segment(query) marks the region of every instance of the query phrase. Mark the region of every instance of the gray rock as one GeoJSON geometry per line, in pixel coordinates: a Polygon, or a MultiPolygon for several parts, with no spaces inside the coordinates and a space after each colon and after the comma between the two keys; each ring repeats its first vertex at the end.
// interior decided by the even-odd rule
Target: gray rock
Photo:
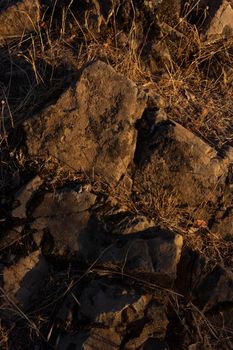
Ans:
{"type": "Polygon", "coordinates": [[[128,235],[129,239],[119,240],[118,244],[111,247],[101,258],[99,262],[105,266],[118,268],[123,273],[131,273],[129,274],[144,276],[144,278],[152,278],[156,280],[164,286],[171,285],[176,277],[177,265],[179,261],[183,244],[183,239],[181,235],[175,234],[169,231],[161,230],[155,228],[151,228],[141,234],[128,235]]]}
{"type": "Polygon", "coordinates": [[[183,208],[186,207],[192,214],[195,209],[206,210],[206,203],[216,204],[218,198],[222,193],[227,177],[229,162],[229,158],[219,159],[217,152],[198,137],[183,127],[179,124],[172,121],[162,121],[154,126],[150,138],[145,141],[143,152],[139,161],[140,168],[136,172],[134,180],[134,190],[143,198],[150,195],[159,201],[161,197],[168,195],[172,195],[179,206],[183,208]]]}
{"type": "Polygon", "coordinates": [[[224,211],[220,212],[217,213],[217,216],[215,216],[215,220],[212,226],[211,227],[211,231],[218,234],[221,237],[223,237],[227,239],[233,239],[233,209],[231,208],[229,208],[224,211]]]}
{"type": "Polygon", "coordinates": [[[192,1],[185,1],[185,9],[184,13],[191,15],[192,21],[194,23],[196,18],[196,23],[201,35],[202,40],[213,41],[222,37],[232,35],[233,31],[233,2],[230,0],[218,0],[214,1],[210,0],[196,0],[192,1]]]}
{"type": "Polygon", "coordinates": [[[34,178],[21,189],[16,194],[15,198],[18,205],[12,212],[12,216],[18,218],[22,219],[27,217],[27,205],[35,191],[38,190],[38,189],[43,182],[43,180],[38,176],[34,178]]]}
{"type": "MultiPolygon", "coordinates": [[[[36,220],[32,223],[31,228],[35,230],[34,237],[35,241],[39,244],[41,242],[42,236],[41,232],[47,230],[52,237],[54,242],[53,253],[57,255],[76,254],[82,250],[84,243],[81,237],[83,234],[85,237],[85,230],[89,222],[90,217],[89,208],[94,205],[96,199],[95,195],[86,190],[85,190],[80,193],[70,189],[64,189],[53,193],[46,193],[42,201],[35,209],[32,215],[36,220]]],[[[89,251],[87,245],[86,250],[88,254],[89,251]]]]}
{"type": "Polygon", "coordinates": [[[35,251],[28,256],[19,260],[16,264],[4,269],[3,274],[4,290],[7,296],[8,296],[21,307],[25,310],[30,307],[31,303],[36,297],[47,275],[48,270],[48,266],[44,258],[39,251],[35,251]]]}
{"type": "Polygon", "coordinates": [[[208,41],[211,40],[220,39],[218,38],[222,36],[232,35],[233,33],[233,10],[232,5],[233,5],[230,1],[226,0],[219,0],[214,2],[212,1],[208,1],[209,10],[209,20],[207,21],[204,36],[208,41]],[[214,14],[212,14],[213,12],[211,11],[214,6],[216,10],[214,14]]]}
{"type": "Polygon", "coordinates": [[[132,289],[127,289],[118,283],[113,283],[107,280],[93,280],[82,293],[80,299],[79,320],[92,323],[92,327],[83,344],[83,349],[121,349],[123,345],[125,349],[136,349],[146,342],[149,336],[158,336],[158,338],[164,338],[168,321],[166,315],[165,307],[152,299],[152,297],[146,294],[141,294],[132,289]]]}
{"type": "Polygon", "coordinates": [[[32,119],[25,122],[24,127],[29,155],[47,154],[60,160],[62,166],[85,172],[88,176],[100,175],[104,181],[117,182],[125,172],[134,155],[136,144],[136,130],[134,124],[141,115],[144,109],[146,100],[145,95],[140,93],[134,83],[114,71],[112,67],[98,60],[84,69],[76,85],[68,89],[55,104],[44,110],[32,119]]]}
{"type": "Polygon", "coordinates": [[[230,271],[218,265],[214,269],[203,278],[194,290],[193,293],[195,299],[195,303],[205,312],[212,309],[217,307],[229,303],[230,305],[233,301],[233,273],[230,271]]]}
{"type": "Polygon", "coordinates": [[[37,24],[40,18],[40,2],[37,0],[25,0],[21,1],[16,1],[16,3],[11,3],[11,5],[2,8],[0,14],[0,42],[3,40],[17,37],[20,38],[26,33],[34,31],[37,29],[37,24]]]}

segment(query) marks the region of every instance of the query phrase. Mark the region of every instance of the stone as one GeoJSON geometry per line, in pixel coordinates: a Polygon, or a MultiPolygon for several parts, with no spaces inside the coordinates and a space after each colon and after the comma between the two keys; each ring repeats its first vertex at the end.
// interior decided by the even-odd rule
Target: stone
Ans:
{"type": "Polygon", "coordinates": [[[44,257],[42,257],[39,251],[36,251],[25,257],[20,259],[17,263],[13,265],[8,268],[6,267],[3,272],[4,292],[5,290],[6,295],[16,302],[16,304],[25,310],[31,306],[31,302],[35,299],[39,291],[43,284],[48,272],[48,265],[44,257]]]}
{"type": "Polygon", "coordinates": [[[80,251],[83,245],[81,237],[85,234],[85,229],[86,229],[90,219],[89,209],[95,204],[96,196],[85,189],[80,193],[71,189],[65,188],[61,190],[57,190],[55,193],[46,193],[41,202],[35,209],[31,215],[36,219],[31,225],[31,229],[35,230],[34,234],[34,238],[37,244],[40,244],[43,236],[42,232],[47,231],[49,232],[53,239],[53,254],[62,256],[67,254],[71,254],[73,255],[80,251]]]}
{"type": "Polygon", "coordinates": [[[190,19],[192,24],[196,24],[200,32],[202,40],[212,41],[220,38],[228,36],[233,34],[233,4],[231,0],[218,0],[214,1],[208,0],[194,0],[192,1],[184,1],[184,10],[183,8],[184,15],[188,13],[188,18],[190,19]]]}
{"type": "Polygon", "coordinates": [[[93,174],[100,176],[102,180],[112,183],[119,181],[126,171],[128,166],[133,159],[136,143],[136,134],[135,123],[141,116],[145,106],[146,100],[145,94],[139,91],[134,83],[114,71],[112,67],[100,61],[97,61],[84,68],[78,81],[61,96],[56,103],[50,106],[34,117],[24,123],[24,129],[26,133],[26,141],[28,149],[30,155],[48,155],[54,157],[60,161],[61,166],[77,171],[81,171],[92,178],[93,174]]]}
{"type": "Polygon", "coordinates": [[[128,235],[140,232],[155,226],[155,224],[153,220],[141,215],[132,216],[131,215],[127,216],[123,219],[123,220],[118,223],[115,224],[112,231],[115,234],[119,234],[128,235]]]}
{"type": "Polygon", "coordinates": [[[150,195],[159,201],[161,197],[168,195],[172,195],[176,203],[176,207],[186,208],[192,215],[196,209],[200,210],[207,211],[206,204],[215,205],[218,199],[222,194],[227,177],[229,162],[228,158],[220,158],[215,150],[208,145],[202,140],[179,124],[170,120],[166,120],[154,125],[151,129],[151,133],[140,146],[144,152],[138,151],[139,156],[138,158],[139,168],[135,173],[133,189],[141,199],[145,199],[150,195]]]}
{"type": "Polygon", "coordinates": [[[134,289],[125,287],[118,283],[112,283],[110,280],[92,280],[89,285],[85,288],[80,297],[79,320],[83,322],[92,324],[91,330],[87,338],[82,345],[84,349],[116,349],[136,349],[145,343],[149,336],[157,336],[162,339],[165,335],[168,322],[166,314],[165,306],[152,299],[150,295],[137,293],[134,289]]]}
{"type": "Polygon", "coordinates": [[[0,41],[8,39],[13,39],[17,37],[20,38],[26,33],[35,31],[37,29],[37,25],[40,19],[40,4],[39,0],[22,0],[24,1],[19,1],[8,3],[0,8],[0,41]]]}
{"type": "Polygon", "coordinates": [[[231,271],[224,268],[219,265],[215,265],[217,266],[205,276],[201,279],[196,287],[193,291],[194,303],[205,312],[213,309],[225,304],[232,304],[233,300],[233,274],[231,271]]]}
{"type": "MultiPolygon", "coordinates": [[[[209,14],[210,18],[207,22],[205,31],[204,38],[207,38],[207,40],[212,40],[217,39],[222,36],[232,35],[233,33],[233,12],[232,3],[226,0],[218,0],[217,3],[218,3],[218,7],[214,15],[210,14],[213,6],[213,2],[209,1],[208,3],[209,9],[209,14]]],[[[214,6],[216,6],[217,7],[215,3],[214,6]]]]}
{"type": "Polygon", "coordinates": [[[181,235],[175,234],[171,231],[161,230],[155,227],[147,230],[141,233],[126,236],[126,238],[119,241],[109,249],[106,252],[100,259],[99,263],[107,267],[111,267],[118,268],[122,273],[126,273],[141,276],[145,278],[151,278],[164,286],[171,286],[176,277],[177,265],[180,259],[183,243],[183,239],[181,235]]]}
{"type": "Polygon", "coordinates": [[[39,188],[43,181],[39,176],[37,176],[34,178],[16,193],[15,199],[18,204],[14,210],[12,212],[12,216],[17,218],[24,219],[27,217],[27,206],[32,196],[39,188]]]}
{"type": "Polygon", "coordinates": [[[211,231],[218,234],[219,236],[224,238],[227,239],[233,239],[233,209],[231,208],[229,208],[224,211],[220,212],[217,217],[215,215],[215,220],[213,224],[211,226],[211,231]]]}

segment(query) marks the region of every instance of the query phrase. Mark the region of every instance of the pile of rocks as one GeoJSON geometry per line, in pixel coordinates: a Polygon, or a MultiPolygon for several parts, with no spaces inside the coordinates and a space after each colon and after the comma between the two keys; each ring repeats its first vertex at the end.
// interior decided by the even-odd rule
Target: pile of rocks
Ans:
{"type": "MultiPolygon", "coordinates": [[[[1,290],[4,301],[2,308],[4,322],[15,322],[15,313],[8,310],[13,306],[24,314],[33,310],[33,305],[43,298],[43,292],[54,270],[61,264],[79,269],[78,276],[59,296],[53,314],[52,325],[47,330],[47,343],[60,350],[79,349],[121,349],[132,350],[167,349],[171,341],[171,330],[175,323],[171,310],[172,300],[178,300],[186,306],[196,308],[203,317],[213,317],[221,312],[226,329],[231,327],[228,317],[233,304],[233,275],[229,267],[208,258],[196,250],[187,247],[185,242],[189,240],[189,234],[195,225],[207,235],[210,230],[227,242],[232,242],[233,232],[233,151],[231,147],[218,152],[199,137],[168,117],[161,107],[152,115],[147,106],[147,93],[102,61],[97,60],[84,66],[70,86],[58,99],[24,122],[20,129],[25,136],[21,150],[32,159],[38,159],[45,164],[49,159],[55,160],[51,174],[61,171],[82,175],[82,180],[63,184],[52,189],[44,175],[38,173],[22,186],[14,197],[14,207],[10,212],[11,227],[0,236],[1,268],[3,278],[1,290]],[[184,213],[182,230],[157,223],[156,219],[139,212],[136,203],[148,203],[151,197],[155,201],[162,201],[169,194],[176,198],[176,210],[184,213]],[[117,201],[111,203],[111,192],[126,184],[130,199],[137,209],[132,213],[117,201]],[[30,246],[19,258],[11,254],[8,247],[30,240],[30,246]],[[95,187],[97,183],[109,189],[104,194],[95,187]],[[110,202],[111,215],[100,210],[110,202]],[[114,219],[114,224],[107,227],[108,218],[114,219]]],[[[233,15],[232,2],[224,0],[214,2],[204,1],[174,2],[176,13],[188,8],[189,20],[194,22],[200,8],[204,7],[206,15],[205,24],[201,29],[203,38],[211,40],[220,35],[230,35],[233,28],[233,15]]],[[[31,2],[25,0],[9,7],[0,13],[0,28],[0,39],[5,40],[35,30],[40,20],[40,1],[31,2]]],[[[107,13],[98,1],[92,1],[95,10],[102,19],[97,28],[107,24],[117,3],[110,1],[107,13]]],[[[162,26],[165,5],[171,2],[159,1],[144,1],[143,5],[151,14],[157,11],[159,20],[162,26]]],[[[190,334],[189,349],[198,349],[190,334]]],[[[230,340],[230,332],[225,332],[230,340]]]]}

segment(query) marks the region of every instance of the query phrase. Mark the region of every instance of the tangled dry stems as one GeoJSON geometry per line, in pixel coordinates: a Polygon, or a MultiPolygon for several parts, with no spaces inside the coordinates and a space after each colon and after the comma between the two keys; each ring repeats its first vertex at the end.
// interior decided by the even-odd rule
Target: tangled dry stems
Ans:
{"type": "MultiPolygon", "coordinates": [[[[0,127],[2,153],[9,150],[8,139],[9,132],[40,107],[41,102],[47,101],[62,90],[64,82],[62,77],[57,73],[65,67],[67,74],[72,74],[86,63],[99,58],[109,63],[118,71],[149,91],[153,96],[158,94],[163,100],[163,105],[169,117],[177,121],[198,135],[214,147],[221,149],[225,144],[232,145],[233,135],[232,121],[233,117],[233,75],[231,69],[233,65],[233,39],[222,39],[213,43],[204,43],[200,41],[199,35],[196,29],[183,20],[174,28],[165,27],[165,33],[160,40],[165,42],[171,53],[169,60],[161,69],[160,74],[152,73],[143,55],[143,50],[137,45],[138,27],[134,21],[124,46],[119,46],[117,39],[120,33],[115,26],[108,28],[108,35],[103,39],[95,35],[87,21],[85,25],[81,25],[69,8],[63,9],[62,24],[59,34],[54,28],[52,16],[49,24],[43,22],[36,27],[35,34],[27,35],[10,43],[7,48],[1,48],[5,54],[1,54],[1,65],[9,67],[9,79],[6,85],[0,87],[1,104],[0,127]],[[21,59],[27,63],[26,68],[20,68],[27,78],[27,83],[22,85],[21,90],[12,97],[11,92],[12,85],[11,76],[12,67],[19,68],[16,62],[21,59]],[[170,39],[170,30],[178,31],[181,35],[175,42],[170,39]]],[[[162,222],[168,227],[184,234],[184,230],[179,225],[182,214],[177,207],[177,200],[175,194],[158,194],[157,198],[148,198],[148,202],[136,206],[127,190],[118,189],[110,194],[121,206],[134,213],[140,212],[154,218],[158,218],[158,222],[162,222]]],[[[229,342],[224,327],[220,330],[211,325],[204,315],[191,303],[188,307],[196,326],[196,332],[199,337],[199,345],[206,349],[217,349],[220,341],[229,342]]],[[[195,232],[189,234],[188,240],[192,246],[199,250],[205,255],[213,257],[220,262],[228,259],[231,252],[231,246],[210,232],[206,235],[203,246],[203,238],[195,232]],[[200,246],[196,245],[200,239],[200,246]]],[[[1,153],[1,169],[0,186],[2,190],[8,188],[9,176],[26,167],[28,161],[16,148],[10,149],[10,157],[6,158],[1,153]]],[[[50,184],[55,186],[62,180],[75,180],[73,172],[69,174],[59,173],[53,179],[50,184]]],[[[0,326],[0,347],[7,349],[8,336],[9,332],[0,326]]],[[[184,313],[184,307],[177,297],[174,308],[182,323],[186,322],[178,313],[184,313]]],[[[96,192],[101,193],[104,188],[103,184],[95,184],[96,192]]],[[[32,329],[38,334],[39,329],[33,321],[32,329]]],[[[31,322],[27,315],[20,315],[25,318],[31,322]]],[[[39,160],[36,166],[40,166],[39,160]]]]}

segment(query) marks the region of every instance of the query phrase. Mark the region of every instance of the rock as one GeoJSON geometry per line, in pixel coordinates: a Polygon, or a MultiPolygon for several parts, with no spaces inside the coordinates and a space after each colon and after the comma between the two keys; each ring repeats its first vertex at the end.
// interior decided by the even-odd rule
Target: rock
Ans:
{"type": "Polygon", "coordinates": [[[205,312],[223,305],[232,304],[233,300],[233,273],[230,271],[218,265],[215,268],[202,279],[201,279],[199,283],[194,290],[193,293],[195,300],[194,299],[195,304],[205,312]]]}
{"type": "Polygon", "coordinates": [[[66,188],[52,193],[46,193],[43,198],[42,202],[36,207],[32,215],[36,220],[32,223],[31,228],[35,230],[34,237],[37,243],[41,242],[41,232],[48,231],[52,237],[54,246],[53,249],[53,254],[57,255],[76,254],[82,249],[82,235],[85,235],[85,230],[89,222],[90,218],[89,208],[94,205],[96,199],[95,195],[85,190],[80,193],[71,189],[66,188]]]}
{"type": "Polygon", "coordinates": [[[125,172],[134,155],[136,143],[136,130],[134,124],[141,115],[144,109],[146,100],[144,94],[140,93],[135,84],[121,75],[115,72],[113,68],[101,61],[97,61],[84,68],[80,77],[75,86],[68,89],[55,104],[47,108],[30,120],[24,123],[24,127],[28,149],[30,155],[47,154],[60,160],[61,165],[77,171],[84,171],[88,176],[100,175],[104,181],[117,182],[125,172]]]}
{"type": "Polygon", "coordinates": [[[18,37],[22,37],[26,33],[34,31],[37,29],[37,24],[40,18],[40,5],[39,0],[33,0],[35,1],[28,0],[16,1],[16,4],[8,2],[7,6],[0,8],[0,43],[4,39],[8,39],[18,37]]]}
{"type": "Polygon", "coordinates": [[[82,348],[87,349],[136,349],[146,342],[149,336],[157,336],[162,339],[165,335],[168,322],[164,305],[150,299],[153,298],[146,294],[141,294],[136,292],[132,289],[127,289],[118,283],[113,283],[108,280],[92,280],[82,293],[80,299],[79,320],[88,324],[92,324],[91,330],[84,342],[82,348]]]}
{"type": "Polygon", "coordinates": [[[44,281],[48,271],[48,266],[44,258],[39,251],[35,251],[29,255],[24,258],[21,258],[16,264],[4,269],[3,274],[4,290],[7,296],[8,296],[17,303],[17,305],[25,310],[31,306],[31,302],[35,299],[44,281]]]}
{"type": "Polygon", "coordinates": [[[63,215],[67,215],[84,212],[94,205],[96,200],[96,195],[92,194],[89,189],[85,189],[80,192],[68,188],[64,188],[53,193],[46,193],[43,198],[43,201],[37,206],[33,212],[33,216],[34,218],[54,216],[63,215]]]}
{"type": "Polygon", "coordinates": [[[161,230],[157,228],[151,228],[142,233],[132,235],[128,235],[126,239],[120,240],[101,257],[100,262],[102,265],[109,267],[119,268],[122,273],[129,273],[129,274],[142,276],[145,278],[151,278],[164,286],[170,286],[176,277],[176,273],[177,265],[179,261],[183,244],[183,240],[182,236],[169,231],[161,230]]]}
{"type": "Polygon", "coordinates": [[[211,231],[215,233],[219,234],[219,236],[223,237],[226,239],[232,239],[233,237],[233,209],[231,208],[230,208],[218,213],[217,218],[215,215],[215,220],[213,224],[211,226],[211,231]]]}
{"type": "Polygon", "coordinates": [[[225,308],[225,305],[232,303],[233,293],[233,273],[229,270],[221,266],[211,259],[202,254],[197,250],[195,251],[187,247],[183,250],[181,259],[178,268],[178,276],[176,282],[176,287],[179,293],[180,293],[190,300],[204,312],[209,311],[214,312],[225,308]]]}
{"type": "Polygon", "coordinates": [[[144,216],[140,215],[135,216],[129,215],[127,215],[124,219],[116,223],[115,224],[112,230],[113,234],[120,234],[127,235],[137,233],[145,230],[155,226],[155,224],[153,220],[151,220],[144,216]]]}
{"type": "Polygon", "coordinates": [[[160,197],[168,194],[173,196],[179,207],[183,208],[187,207],[191,214],[197,207],[200,211],[203,206],[206,211],[206,203],[213,204],[217,203],[217,199],[221,194],[226,182],[228,165],[228,159],[222,159],[218,157],[217,152],[198,137],[177,123],[170,121],[162,121],[155,125],[151,129],[151,134],[141,145],[143,152],[139,152],[139,169],[136,171],[134,181],[134,190],[142,199],[149,194],[156,199],[160,200],[160,197]]]}
{"type": "Polygon", "coordinates": [[[219,3],[219,7],[213,17],[209,20],[205,34],[206,38],[211,40],[212,39],[218,38],[222,36],[231,35],[233,34],[233,12],[232,3],[226,0],[222,1],[223,0],[220,0],[216,2],[219,3]]]}
{"type": "Polygon", "coordinates": [[[43,180],[38,176],[34,178],[21,189],[16,194],[15,198],[18,203],[18,205],[12,212],[12,216],[18,218],[23,219],[27,217],[27,205],[35,191],[38,190],[38,189],[43,182],[43,180]]]}
{"type": "Polygon", "coordinates": [[[196,24],[200,31],[202,40],[206,40],[210,41],[218,39],[225,36],[232,35],[233,33],[233,5],[232,1],[226,0],[218,0],[214,1],[208,0],[196,0],[192,1],[188,1],[184,2],[185,6],[184,14],[187,13],[189,18],[191,17],[191,23],[196,24]]]}

